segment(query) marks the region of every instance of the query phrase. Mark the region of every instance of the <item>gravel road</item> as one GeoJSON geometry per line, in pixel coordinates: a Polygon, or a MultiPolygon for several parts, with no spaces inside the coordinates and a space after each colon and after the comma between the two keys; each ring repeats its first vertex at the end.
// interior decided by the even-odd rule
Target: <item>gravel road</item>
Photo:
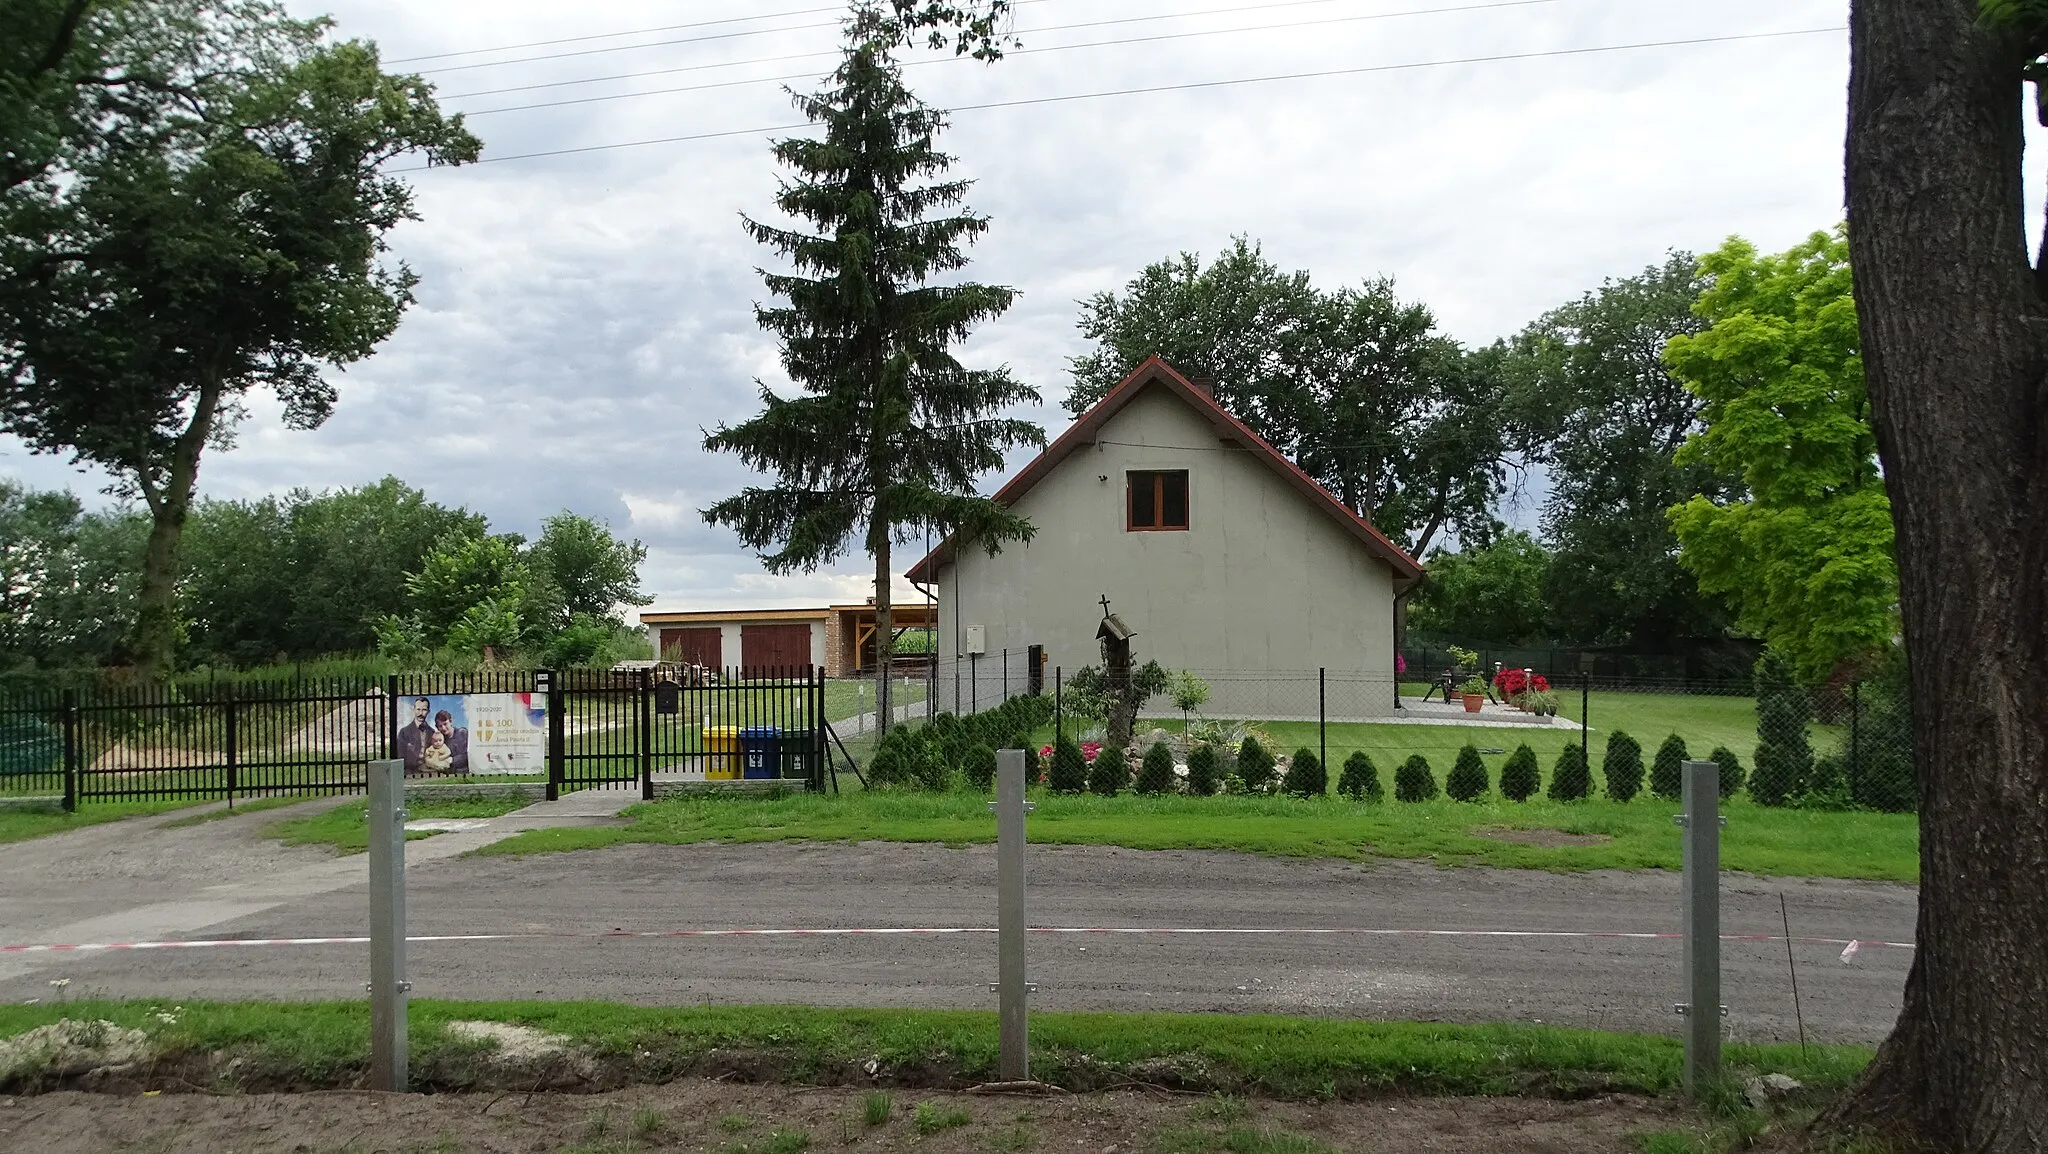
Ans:
{"type": "MultiPolygon", "coordinates": [[[[633,846],[519,858],[458,856],[506,830],[441,835],[412,845],[409,898],[413,934],[525,933],[544,936],[489,942],[415,943],[410,949],[416,997],[992,1008],[993,935],[620,938],[587,936],[619,930],[992,926],[994,918],[994,849],[901,844],[633,846]]],[[[1681,994],[1678,940],[1431,936],[1033,935],[1028,958],[1038,1009],[1276,1012],[1451,1021],[1534,1021],[1672,1033],[1681,994]]],[[[1029,920],[1036,926],[1674,932],[1679,928],[1678,876],[1654,871],[1562,875],[1390,862],[1355,864],[1205,852],[1050,846],[1030,850],[1029,920]]],[[[0,943],[131,940],[143,937],[291,937],[364,933],[363,862],[260,841],[275,812],[164,832],[131,822],[0,848],[0,876],[38,879],[0,894],[0,943]]],[[[48,997],[50,979],[71,978],[70,994],[158,998],[360,998],[368,954],[361,944],[0,956],[0,998],[48,997]]],[[[1912,886],[1820,880],[1763,880],[1731,873],[1724,882],[1725,933],[1777,935],[1782,890],[1798,937],[1911,941],[1917,896],[1912,886]]],[[[1892,1026],[1911,951],[1866,946],[1845,964],[1839,945],[1795,944],[1806,1031],[1814,1040],[1875,1042],[1892,1026]]],[[[1730,1034],[1738,1040],[1791,1040],[1798,1034],[1783,942],[1732,942],[1723,947],[1730,1034]]]]}

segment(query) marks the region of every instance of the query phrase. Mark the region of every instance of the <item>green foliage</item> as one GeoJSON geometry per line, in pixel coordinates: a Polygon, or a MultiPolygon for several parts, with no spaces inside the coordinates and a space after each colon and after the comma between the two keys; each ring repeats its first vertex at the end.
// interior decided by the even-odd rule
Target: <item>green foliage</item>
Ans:
{"type": "Polygon", "coordinates": [[[1431,767],[1426,757],[1420,754],[1414,754],[1395,770],[1395,795],[1397,800],[1403,802],[1421,802],[1435,798],[1439,792],[1438,785],[1431,767]]]}
{"type": "Polygon", "coordinates": [[[1677,562],[1677,543],[1665,511],[1701,493],[1720,500],[1738,487],[1707,462],[1677,460],[1674,450],[1696,426],[1702,402],[1660,363],[1664,347],[1673,336],[1701,331],[1706,324],[1691,311],[1704,284],[1691,254],[1678,252],[1632,277],[1611,281],[1542,317],[1513,339],[1503,367],[1516,416],[1549,476],[1550,490],[1541,518],[1552,553],[1541,590],[1552,637],[1574,644],[1632,644],[1656,648],[1724,633],[1728,617],[1717,596],[1702,593],[1692,573],[1677,562]]]}
{"type": "Polygon", "coordinates": [[[1644,775],[1644,765],[1640,743],[1626,732],[1617,730],[1608,736],[1601,766],[1606,796],[1613,801],[1627,803],[1641,791],[1644,775]]]}
{"type": "Polygon", "coordinates": [[[1076,794],[1084,792],[1088,785],[1088,764],[1078,742],[1070,735],[1062,735],[1055,744],[1048,775],[1048,785],[1055,793],[1076,794]]]}
{"type": "Polygon", "coordinates": [[[996,750],[986,744],[976,744],[968,749],[961,767],[969,786],[978,792],[987,793],[993,786],[997,777],[998,765],[996,750]]]}
{"type": "Polygon", "coordinates": [[[1799,682],[1793,662],[1784,652],[1768,648],[1757,662],[1754,674],[1758,735],[1748,787],[1753,800],[1764,806],[1784,806],[1803,791],[1813,768],[1814,756],[1806,730],[1813,717],[1811,697],[1799,682]]]}
{"type": "Polygon", "coordinates": [[[1492,351],[1468,352],[1439,332],[1427,306],[1399,300],[1389,279],[1327,291],[1312,286],[1307,272],[1282,272],[1247,238],[1239,237],[1207,267],[1195,253],[1153,263],[1117,293],[1101,292],[1083,301],[1079,329],[1094,348],[1072,361],[1074,383],[1063,403],[1078,416],[1148,357],[1157,354],[1189,376],[1212,379],[1217,401],[1290,457],[1343,502],[1419,555],[1446,524],[1478,531],[1493,526],[1492,505],[1503,486],[1508,437],[1492,351]]]}
{"type": "Polygon", "coordinates": [[[958,1107],[942,1107],[919,1101],[914,1107],[913,1124],[919,1134],[929,1135],[971,1123],[973,1117],[965,1110],[958,1107]]]}
{"type": "Polygon", "coordinates": [[[1683,792],[1683,764],[1690,756],[1686,743],[1678,734],[1671,734],[1660,746],[1653,760],[1650,773],[1650,787],[1653,795],[1666,800],[1679,800],[1683,792]]]}
{"type": "Polygon", "coordinates": [[[1568,802],[1585,800],[1591,795],[1591,775],[1584,748],[1577,743],[1569,743],[1564,747],[1554,767],[1547,795],[1551,800],[1568,802]]]}
{"type": "Polygon", "coordinates": [[[1893,525],[1865,390],[1845,228],[1818,234],[1778,256],[1761,256],[1749,243],[1733,238],[1700,264],[1713,281],[1696,308],[1712,327],[1671,341],[1665,359],[1703,401],[1704,430],[1690,439],[1679,456],[1742,477],[1748,499],[1694,497],[1670,511],[1684,564],[1697,574],[1702,588],[1726,596],[1737,610],[1739,625],[1790,657],[1799,675],[1813,682],[1827,677],[1843,662],[1863,662],[1889,648],[1897,628],[1893,525]]]}
{"type": "Polygon", "coordinates": [[[882,787],[907,784],[914,780],[923,742],[917,731],[908,726],[898,726],[888,731],[879,741],[866,769],[867,780],[871,786],[882,787]]]}
{"type": "Polygon", "coordinates": [[[1105,745],[1098,753],[1095,760],[1089,769],[1087,781],[1088,791],[1096,796],[1112,797],[1130,785],[1131,774],[1127,756],[1120,747],[1105,745]]]}
{"type": "Polygon", "coordinates": [[[1044,768],[1042,762],[1039,746],[1034,742],[1026,740],[1020,742],[1024,756],[1024,775],[1027,786],[1038,784],[1044,768]]]}
{"type": "Polygon", "coordinates": [[[1256,736],[1248,734],[1240,745],[1235,762],[1235,772],[1247,789],[1255,792],[1267,789],[1273,782],[1275,767],[1275,758],[1258,740],[1256,736]]]}
{"type": "Polygon", "coordinates": [[[1303,746],[1293,754],[1281,785],[1282,793],[1300,797],[1323,797],[1328,791],[1327,773],[1316,754],[1303,746]]]}
{"type": "Polygon", "coordinates": [[[1384,801],[1384,788],[1378,776],[1377,769],[1369,755],[1364,750],[1356,750],[1347,757],[1337,786],[1339,794],[1353,799],[1374,802],[1384,801]]]}
{"type": "Polygon", "coordinates": [[[1190,794],[1197,796],[1213,796],[1222,785],[1222,772],[1218,752],[1213,745],[1202,742],[1189,751],[1187,765],[1188,769],[1187,789],[1190,794]]]}
{"type": "Polygon", "coordinates": [[[893,1103],[890,1094],[880,1091],[873,1091],[865,1095],[863,1101],[863,1120],[868,1127],[881,1126],[889,1121],[893,1111],[893,1103]]]}
{"type": "Polygon", "coordinates": [[[1456,801],[1467,802],[1479,800],[1489,792],[1490,784],[1488,771],[1476,747],[1468,743],[1460,749],[1453,767],[1446,779],[1445,790],[1447,795],[1456,801]]]}
{"type": "Polygon", "coordinates": [[[1852,794],[1845,763],[1841,757],[1834,755],[1816,757],[1812,768],[1798,793],[1790,801],[1795,808],[1810,810],[1843,811],[1855,808],[1856,802],[1852,794]]]}
{"type": "Polygon", "coordinates": [[[617,622],[619,605],[643,606],[653,601],[640,590],[639,569],[648,551],[639,540],[623,541],[613,536],[608,526],[598,520],[565,511],[545,519],[540,537],[527,552],[526,561],[535,579],[549,590],[548,604],[556,618],[548,624],[564,628],[580,617],[617,622]]]}
{"type": "Polygon", "coordinates": [[[1862,686],[1857,705],[1861,712],[1853,731],[1843,732],[1840,756],[1850,766],[1852,795],[1857,805],[1885,812],[1911,812],[1918,807],[1918,786],[1911,712],[1911,689],[1905,653],[1898,650],[1879,668],[1874,678],[1862,686]]]}
{"type": "Polygon", "coordinates": [[[1175,706],[1183,712],[1184,717],[1201,707],[1209,699],[1210,689],[1206,682],[1189,671],[1183,670],[1172,674],[1168,687],[1168,691],[1175,706]]]}
{"type": "MultiPolygon", "coordinates": [[[[771,572],[810,571],[858,549],[887,574],[892,540],[930,528],[995,552],[1004,542],[1030,539],[1033,527],[1013,510],[975,493],[976,479],[1003,466],[1008,449],[1045,443],[1038,425],[997,414],[1040,398],[1003,368],[970,369],[951,350],[977,325],[1003,315],[1016,297],[1013,289],[961,281],[965,247],[989,228],[987,219],[959,209],[969,183],[938,179],[953,161],[935,146],[946,117],[905,89],[894,53],[906,29],[892,12],[857,5],[846,20],[843,56],[822,92],[797,99],[797,106],[821,133],[776,141],[773,155],[788,171],[774,202],[796,227],[745,219],[746,232],[791,267],[763,275],[774,303],[756,307],[756,322],[778,341],[782,369],[797,388],[795,397],[761,389],[762,412],[736,426],[721,425],[704,440],[707,450],[732,453],[750,468],[774,476],[771,486],[747,488],[704,509],[706,522],[730,527],[771,572]]],[[[887,613],[888,581],[878,585],[878,615],[887,613]]]]}
{"type": "Polygon", "coordinates": [[[1739,794],[1747,782],[1748,774],[1736,754],[1724,746],[1717,746],[1708,757],[1718,765],[1718,785],[1719,795],[1724,801],[1739,794]]]}
{"type": "Polygon", "coordinates": [[[536,581],[521,552],[522,539],[516,533],[445,541],[426,556],[419,571],[406,577],[407,609],[431,647],[446,645],[475,649],[485,644],[514,645],[541,623],[531,614],[536,581]],[[503,626],[509,618],[511,636],[505,637],[503,626]]]}
{"type": "Polygon", "coordinates": [[[1485,546],[1456,553],[1437,552],[1428,559],[1428,578],[1410,603],[1409,628],[1428,632],[1489,639],[1511,644],[1547,637],[1549,609],[1544,590],[1551,562],[1550,552],[1527,532],[1509,531],[1485,546]]]}
{"type": "Polygon", "coordinates": [[[0,611],[0,668],[43,668],[108,662],[117,659],[132,628],[141,549],[148,530],[147,519],[127,512],[87,513],[71,493],[37,491],[0,478],[0,611]]]}
{"type": "Polygon", "coordinates": [[[1177,781],[1173,754],[1163,742],[1155,742],[1144,754],[1134,788],[1137,793],[1151,795],[1175,792],[1177,781]]]}
{"type": "Polygon", "coordinates": [[[1525,742],[1516,748],[1503,767],[1500,782],[1500,791],[1503,797],[1515,802],[1523,802],[1538,793],[1541,787],[1539,762],[1535,753],[1525,742]]]}

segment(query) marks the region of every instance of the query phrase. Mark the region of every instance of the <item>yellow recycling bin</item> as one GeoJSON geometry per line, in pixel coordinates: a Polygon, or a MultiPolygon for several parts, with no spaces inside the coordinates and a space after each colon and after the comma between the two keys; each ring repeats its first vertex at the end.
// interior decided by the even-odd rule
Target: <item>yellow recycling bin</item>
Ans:
{"type": "Polygon", "coordinates": [[[702,728],[703,762],[706,780],[737,780],[741,778],[742,768],[740,753],[740,726],[706,726],[702,728]]]}

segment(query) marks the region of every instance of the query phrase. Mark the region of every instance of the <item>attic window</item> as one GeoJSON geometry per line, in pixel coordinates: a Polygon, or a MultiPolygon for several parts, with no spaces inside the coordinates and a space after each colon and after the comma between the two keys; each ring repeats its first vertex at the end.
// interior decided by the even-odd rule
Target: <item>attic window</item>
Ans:
{"type": "Polygon", "coordinates": [[[1151,531],[1188,530],[1189,523],[1188,473],[1184,470],[1174,471],[1133,471],[1128,473],[1127,530],[1132,531],[1151,531]]]}

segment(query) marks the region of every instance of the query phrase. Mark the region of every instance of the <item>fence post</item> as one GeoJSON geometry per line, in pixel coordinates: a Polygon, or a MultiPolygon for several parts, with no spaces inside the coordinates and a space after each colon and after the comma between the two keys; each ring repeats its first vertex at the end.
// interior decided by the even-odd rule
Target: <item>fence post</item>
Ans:
{"type": "Polygon", "coordinates": [[[230,811],[239,786],[238,757],[238,712],[232,684],[225,691],[224,739],[226,768],[227,807],[230,811]]]}
{"type": "Polygon", "coordinates": [[[638,734],[639,772],[642,800],[652,801],[654,796],[652,777],[652,708],[651,695],[653,691],[652,669],[642,669],[639,674],[638,711],[638,734]]]}
{"type": "Polygon", "coordinates": [[[1026,801],[1024,751],[1005,749],[998,753],[998,799],[990,804],[998,820],[998,980],[991,988],[998,993],[999,1021],[999,1079],[1006,1082],[1028,1081],[1028,994],[1032,988],[1026,981],[1025,950],[1025,875],[1026,815],[1036,808],[1026,801]]]}
{"type": "MultiPolygon", "coordinates": [[[[978,713],[978,660],[979,654],[969,654],[969,677],[970,707],[968,714],[978,713]]],[[[955,705],[957,711],[957,689],[955,705]]]]}
{"type": "Polygon", "coordinates": [[[385,697],[386,713],[383,721],[385,752],[390,757],[394,758],[398,757],[396,738],[399,714],[398,709],[399,677],[395,674],[387,675],[385,697]]]}
{"type": "Polygon", "coordinates": [[[1055,694],[1056,750],[1058,742],[1063,738],[1063,678],[1062,667],[1055,666],[1055,694]]]}
{"type": "Polygon", "coordinates": [[[1684,955],[1688,1001],[1676,1008],[1687,1017],[1684,1075],[1685,1092],[1696,1100],[1721,1073],[1720,1038],[1724,1009],[1721,1000],[1719,890],[1721,819],[1719,815],[1719,766],[1713,761],[1686,761],[1683,767],[1684,812],[1673,819],[1683,828],[1684,955]]]}
{"type": "Polygon", "coordinates": [[[1319,712],[1318,719],[1320,764],[1327,776],[1329,766],[1327,748],[1327,686],[1326,681],[1327,667],[1319,667],[1319,712]]]}
{"type": "Polygon", "coordinates": [[[408,1087],[407,997],[412,986],[406,979],[405,846],[404,763],[398,760],[382,760],[369,763],[369,859],[370,945],[371,1055],[370,1088],[403,1093],[408,1087]]]}
{"type": "Polygon", "coordinates": [[[1851,683],[1851,704],[1849,754],[1849,779],[1851,800],[1860,802],[1865,795],[1861,782],[1860,753],[1860,680],[1851,683]]]}
{"type": "Polygon", "coordinates": [[[546,758],[547,770],[546,801],[559,800],[565,775],[564,748],[565,733],[561,707],[561,693],[555,672],[550,670],[540,670],[535,673],[536,690],[544,694],[547,714],[546,758]]]}
{"type": "Polygon", "coordinates": [[[1581,746],[1583,755],[1589,767],[1592,763],[1592,755],[1589,736],[1590,684],[1590,674],[1582,673],[1582,710],[1581,714],[1582,726],[1581,746]]]}
{"type": "Polygon", "coordinates": [[[63,809],[67,812],[76,812],[79,803],[80,787],[80,775],[82,764],[80,713],[76,689],[65,689],[62,696],[64,792],[63,809]]]}

